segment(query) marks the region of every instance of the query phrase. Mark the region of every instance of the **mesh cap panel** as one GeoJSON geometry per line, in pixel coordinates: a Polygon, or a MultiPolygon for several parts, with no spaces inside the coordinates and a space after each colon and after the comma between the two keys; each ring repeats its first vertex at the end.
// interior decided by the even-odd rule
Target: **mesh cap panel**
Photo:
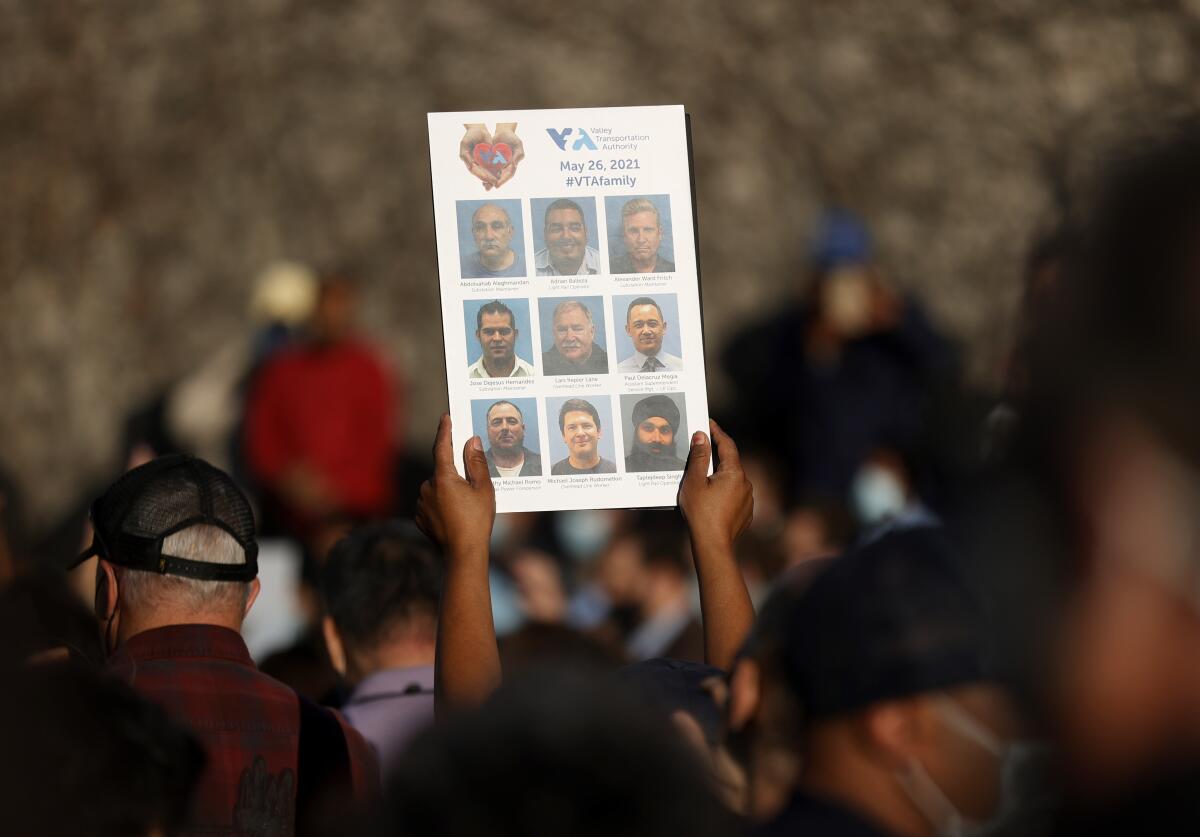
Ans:
{"type": "Polygon", "coordinates": [[[806,715],[811,718],[855,710],[882,700],[894,699],[986,679],[985,632],[980,602],[960,574],[945,536],[935,527],[926,526],[904,530],[894,530],[831,561],[794,605],[784,645],[784,666],[806,715]]]}
{"type": "Polygon", "coordinates": [[[91,517],[95,533],[92,545],[75,563],[94,554],[120,566],[209,580],[248,580],[257,576],[257,546],[255,542],[253,512],[246,497],[227,474],[202,460],[187,455],[173,455],[156,459],[124,474],[91,506],[91,517]],[[188,559],[162,554],[162,541],[170,535],[197,524],[216,525],[233,537],[246,553],[245,564],[220,564],[188,559]]]}

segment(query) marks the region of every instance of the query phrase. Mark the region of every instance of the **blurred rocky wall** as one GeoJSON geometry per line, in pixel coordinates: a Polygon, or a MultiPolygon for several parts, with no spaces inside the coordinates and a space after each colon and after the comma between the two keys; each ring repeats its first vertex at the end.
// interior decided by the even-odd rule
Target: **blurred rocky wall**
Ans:
{"type": "Polygon", "coordinates": [[[692,117],[709,353],[734,329],[796,290],[808,226],[822,203],[836,200],[862,211],[878,232],[882,263],[897,284],[922,294],[941,325],[964,342],[976,381],[996,382],[1012,330],[1022,253],[1034,232],[1053,221],[1078,163],[1107,134],[1152,123],[1164,113],[1196,100],[1200,2],[1057,2],[1053,0],[818,0],[535,2],[332,0],[5,0],[0,11],[0,464],[19,476],[34,523],[46,523],[85,487],[115,468],[122,417],[244,331],[249,280],[264,264],[280,257],[353,266],[367,286],[366,325],[411,383],[408,436],[423,448],[445,401],[424,116],[427,111],[684,103],[692,117]]]}

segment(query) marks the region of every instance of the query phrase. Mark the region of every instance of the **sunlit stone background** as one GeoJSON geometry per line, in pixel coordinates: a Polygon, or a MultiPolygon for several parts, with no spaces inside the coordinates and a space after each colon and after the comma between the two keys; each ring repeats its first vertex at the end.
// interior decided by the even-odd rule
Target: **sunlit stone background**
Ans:
{"type": "MultiPolygon", "coordinates": [[[[424,117],[426,111],[683,103],[692,114],[709,355],[733,331],[798,290],[807,231],[820,205],[835,201],[861,210],[877,231],[881,261],[894,283],[921,295],[942,327],[963,343],[973,381],[994,386],[1012,333],[1022,251],[1077,193],[1072,182],[1103,142],[1197,100],[1200,1],[1138,2],[794,0],[555,3],[549,2],[286,0],[94,0],[5,0],[0,11],[0,464],[19,477],[34,525],[46,525],[88,485],[116,468],[122,418],[245,330],[248,283],[264,264],[279,257],[352,265],[366,285],[365,325],[411,382],[406,436],[423,449],[445,400],[424,117]]],[[[725,384],[710,361],[712,393],[718,400],[725,384]]]]}

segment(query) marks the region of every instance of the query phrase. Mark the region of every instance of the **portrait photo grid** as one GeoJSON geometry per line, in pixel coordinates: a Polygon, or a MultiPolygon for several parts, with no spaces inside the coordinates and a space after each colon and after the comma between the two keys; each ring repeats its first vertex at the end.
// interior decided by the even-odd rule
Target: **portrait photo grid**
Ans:
{"type": "Polygon", "coordinates": [[[456,450],[473,434],[481,438],[501,511],[673,506],[692,432],[709,429],[690,178],[682,107],[656,107],[428,115],[448,389],[456,450]],[[513,125],[500,144],[498,125],[513,125]]]}

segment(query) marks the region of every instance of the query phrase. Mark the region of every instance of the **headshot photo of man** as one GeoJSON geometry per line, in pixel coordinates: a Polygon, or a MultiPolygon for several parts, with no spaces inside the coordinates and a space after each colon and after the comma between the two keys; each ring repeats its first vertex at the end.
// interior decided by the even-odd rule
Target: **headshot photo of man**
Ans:
{"type": "MultiPolygon", "coordinates": [[[[605,436],[600,413],[592,401],[601,402],[607,413],[608,399],[605,395],[588,400],[576,398],[564,399],[558,406],[558,423],[566,456],[552,465],[551,475],[616,474],[616,464],[601,454],[612,450],[612,440],[605,436]]],[[[557,399],[548,399],[548,414],[552,408],[557,399]]],[[[557,454],[562,454],[562,447],[552,443],[552,448],[558,448],[557,454]]]]}
{"type": "Polygon", "coordinates": [[[601,297],[582,297],[569,299],[545,298],[538,300],[543,342],[542,368],[545,375],[607,374],[609,370],[606,348],[600,342],[604,335],[603,304],[601,297]]]}
{"type": "Polygon", "coordinates": [[[504,301],[498,300],[487,301],[471,300],[464,302],[464,317],[474,325],[473,340],[468,337],[468,358],[478,351],[478,357],[468,368],[468,376],[473,379],[486,378],[528,377],[536,375],[533,365],[519,356],[518,348],[531,354],[532,345],[525,326],[529,322],[528,303],[524,298],[504,301]]]}
{"type": "Polygon", "coordinates": [[[535,449],[539,447],[536,420],[536,401],[531,398],[494,401],[472,401],[472,410],[476,433],[484,440],[486,457],[490,475],[495,478],[543,476],[541,455],[535,449]],[[530,423],[527,428],[526,414],[530,415],[530,423]]]}
{"type": "Polygon", "coordinates": [[[566,198],[553,200],[537,199],[532,200],[532,211],[535,218],[541,210],[544,218],[540,241],[535,240],[535,246],[541,247],[535,253],[535,268],[537,276],[575,275],[598,274],[601,270],[600,252],[591,244],[591,234],[589,230],[594,229],[595,209],[594,199],[585,199],[586,209],[580,203],[566,198]]]}
{"type": "Polygon", "coordinates": [[[669,222],[669,197],[665,195],[653,195],[625,200],[619,197],[606,197],[606,211],[609,221],[610,274],[655,273],[675,272],[669,222]]]}
{"type": "Polygon", "coordinates": [[[649,396],[627,395],[622,397],[622,414],[627,415],[632,429],[632,434],[629,438],[629,449],[625,459],[627,472],[682,471],[686,464],[677,454],[677,437],[682,429],[686,435],[686,427],[681,410],[683,394],[657,394],[649,396]]]}
{"type": "MultiPolygon", "coordinates": [[[[621,373],[680,371],[683,367],[682,358],[666,350],[666,340],[670,342],[673,348],[679,349],[679,336],[670,331],[670,324],[665,312],[669,310],[673,321],[677,313],[676,297],[672,293],[655,297],[641,296],[634,297],[625,304],[625,332],[631,344],[631,353],[619,362],[617,368],[621,373]]],[[[614,296],[614,320],[619,314],[619,307],[628,297],[614,296]]],[[[621,351],[627,350],[622,344],[621,351]]]]}
{"type": "Polygon", "coordinates": [[[527,271],[524,250],[524,238],[521,223],[520,200],[499,200],[495,201],[459,201],[456,206],[459,228],[460,261],[463,278],[526,277],[527,271]]]}

